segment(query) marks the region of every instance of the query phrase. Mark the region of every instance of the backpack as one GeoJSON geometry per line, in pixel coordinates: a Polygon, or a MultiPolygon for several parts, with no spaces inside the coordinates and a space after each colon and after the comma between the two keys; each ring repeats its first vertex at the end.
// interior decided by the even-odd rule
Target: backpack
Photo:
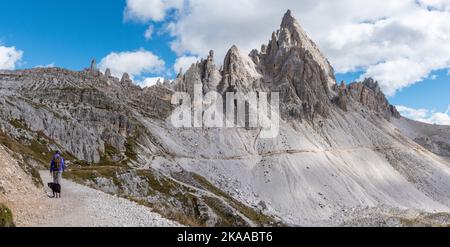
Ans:
{"type": "Polygon", "coordinates": [[[62,157],[58,156],[54,158],[54,168],[56,171],[60,171],[61,169],[61,158],[62,157]]]}

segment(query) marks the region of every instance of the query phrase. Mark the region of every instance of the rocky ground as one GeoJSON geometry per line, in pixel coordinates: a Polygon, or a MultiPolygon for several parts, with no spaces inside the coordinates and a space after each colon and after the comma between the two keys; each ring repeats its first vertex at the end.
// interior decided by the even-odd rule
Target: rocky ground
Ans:
{"type": "Polygon", "coordinates": [[[337,226],[354,227],[450,227],[450,213],[431,213],[418,210],[393,208],[385,205],[380,205],[377,207],[372,208],[366,207],[361,207],[349,209],[341,213],[337,218],[336,222],[337,226]]]}
{"type": "Polygon", "coordinates": [[[20,167],[19,163],[12,155],[8,149],[0,145],[0,203],[3,203],[11,209],[13,213],[16,225],[23,226],[31,226],[31,221],[36,221],[43,217],[45,210],[51,206],[49,202],[41,189],[37,186],[33,182],[29,175],[20,167]]]}

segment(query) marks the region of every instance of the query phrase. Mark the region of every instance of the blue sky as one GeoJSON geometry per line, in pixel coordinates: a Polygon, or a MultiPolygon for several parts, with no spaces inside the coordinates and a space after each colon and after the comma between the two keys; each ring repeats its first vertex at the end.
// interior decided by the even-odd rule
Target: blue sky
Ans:
{"type": "Polygon", "coordinates": [[[337,72],[337,79],[349,82],[371,75],[379,80],[391,103],[400,106],[402,112],[409,117],[425,121],[449,124],[450,118],[438,120],[432,117],[437,113],[447,114],[450,103],[450,24],[450,4],[443,0],[405,0],[393,5],[381,5],[376,0],[343,0],[339,1],[319,0],[317,6],[307,1],[282,0],[278,2],[249,0],[245,2],[218,0],[119,0],[73,1],[44,0],[40,1],[26,0],[7,1],[3,0],[0,18],[0,53],[2,46],[6,57],[15,63],[4,63],[3,69],[36,67],[50,65],[78,70],[88,67],[91,59],[96,58],[101,67],[110,66],[117,75],[126,70],[138,81],[143,83],[147,77],[152,84],[155,77],[173,78],[179,68],[184,68],[200,57],[205,57],[210,48],[216,52],[216,63],[220,64],[228,48],[235,43],[244,53],[268,41],[271,31],[278,28],[283,13],[289,8],[298,19],[303,27],[318,44],[330,59],[337,72]],[[145,32],[150,26],[153,31],[149,37],[145,38],[145,32]],[[420,17],[421,22],[411,22],[420,17]],[[316,16],[322,16],[319,23],[316,16]]]}
{"type": "Polygon", "coordinates": [[[158,39],[146,40],[143,34],[148,26],[124,21],[123,14],[125,1],[98,0],[94,1],[84,0],[70,1],[48,0],[37,1],[29,0],[17,0],[2,4],[2,15],[0,15],[0,43],[7,46],[13,46],[25,52],[18,68],[25,68],[51,64],[61,67],[78,70],[88,66],[92,58],[99,60],[114,51],[131,51],[143,48],[151,51],[156,55],[162,58],[169,64],[173,63],[176,57],[167,44],[168,35],[158,36],[158,39]]]}

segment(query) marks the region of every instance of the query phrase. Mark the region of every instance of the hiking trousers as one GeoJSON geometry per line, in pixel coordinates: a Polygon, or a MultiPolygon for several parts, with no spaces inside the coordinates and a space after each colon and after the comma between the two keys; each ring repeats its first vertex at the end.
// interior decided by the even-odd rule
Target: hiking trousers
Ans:
{"type": "Polygon", "coordinates": [[[62,174],[62,172],[60,171],[53,171],[53,183],[57,184],[61,184],[62,174]]]}

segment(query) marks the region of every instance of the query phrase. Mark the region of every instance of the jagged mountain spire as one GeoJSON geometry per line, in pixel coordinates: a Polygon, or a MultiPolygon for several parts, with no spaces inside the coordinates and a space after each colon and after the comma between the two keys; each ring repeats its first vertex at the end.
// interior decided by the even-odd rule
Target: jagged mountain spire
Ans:
{"type": "Polygon", "coordinates": [[[292,15],[291,11],[289,9],[285,14],[282,21],[278,35],[278,45],[281,47],[288,47],[293,46],[300,47],[308,51],[316,62],[318,63],[320,67],[325,73],[327,82],[330,87],[336,84],[334,74],[334,70],[328,60],[320,50],[316,44],[312,41],[296,19],[292,15]]]}
{"type": "Polygon", "coordinates": [[[127,83],[131,82],[131,79],[128,73],[125,72],[122,76],[121,81],[121,83],[127,83]]]}
{"type": "Polygon", "coordinates": [[[289,8],[283,17],[281,25],[281,27],[286,27],[292,23],[296,22],[295,18],[292,16],[291,11],[289,8]]]}
{"type": "Polygon", "coordinates": [[[111,71],[108,67],[105,72],[105,77],[109,78],[110,76],[111,78],[111,71]]]}
{"type": "Polygon", "coordinates": [[[91,72],[95,72],[97,69],[96,59],[94,59],[96,58],[92,59],[90,66],[90,70],[91,72]]]}
{"type": "Polygon", "coordinates": [[[256,69],[256,65],[249,56],[242,54],[239,50],[236,45],[233,45],[226,54],[223,65],[223,69],[221,70],[222,76],[222,80],[219,86],[219,91],[223,92],[227,90],[236,90],[245,92],[250,90],[251,85],[252,87],[252,82],[259,78],[260,76],[256,69]]]}

